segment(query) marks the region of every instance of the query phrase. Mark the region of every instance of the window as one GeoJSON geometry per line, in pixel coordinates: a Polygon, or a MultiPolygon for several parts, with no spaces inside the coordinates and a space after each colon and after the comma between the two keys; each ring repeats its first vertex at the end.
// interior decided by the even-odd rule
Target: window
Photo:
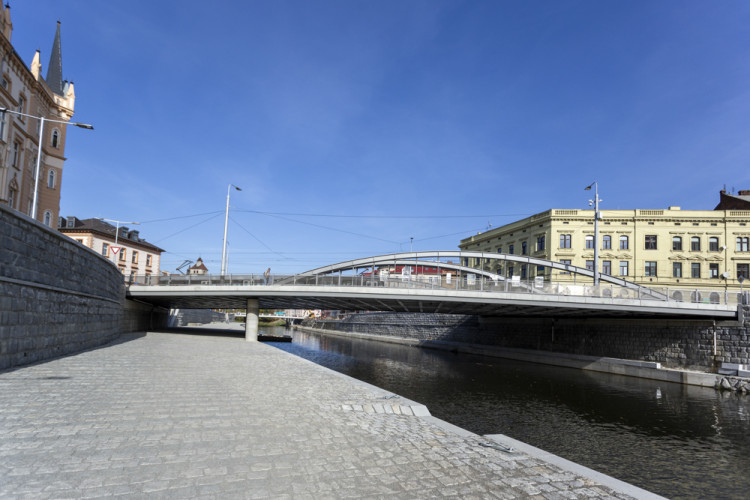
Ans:
{"type": "Polygon", "coordinates": [[[629,240],[628,236],[624,235],[621,235],[619,239],[619,249],[622,250],[627,250],[629,247],[629,240]]]}
{"type": "Polygon", "coordinates": [[[536,251],[540,251],[545,250],[546,243],[545,240],[545,236],[543,235],[539,237],[537,237],[537,240],[536,251]]]}
{"type": "MultiPolygon", "coordinates": [[[[559,261],[562,264],[567,265],[571,265],[571,260],[567,259],[563,259],[559,261]]],[[[560,274],[567,275],[571,273],[563,270],[560,274]]]]}
{"type": "Polygon", "coordinates": [[[138,253],[137,251],[133,251],[132,254],[131,264],[137,264],[138,262],[138,253]]]}
{"type": "Polygon", "coordinates": [[[522,265],[521,266],[521,278],[524,279],[527,277],[527,266],[528,265],[524,264],[522,265]]]}
{"type": "Polygon", "coordinates": [[[151,266],[152,264],[152,255],[148,254],[147,253],[146,260],[146,266],[151,266]]]}
{"type": "Polygon", "coordinates": [[[620,261],[619,267],[620,267],[619,275],[622,276],[628,276],[629,266],[629,265],[628,261],[620,261]]]}
{"type": "Polygon", "coordinates": [[[15,208],[15,202],[16,190],[10,188],[9,192],[8,203],[11,208],[15,208]]]}
{"type": "Polygon", "coordinates": [[[509,277],[513,277],[514,267],[512,266],[508,266],[507,271],[508,269],[507,276],[509,277]]]}
{"type": "Polygon", "coordinates": [[[585,238],[585,248],[588,249],[593,249],[594,247],[594,236],[592,235],[587,235],[585,238]]]}
{"type": "Polygon", "coordinates": [[[102,243],[102,250],[101,254],[106,257],[108,256],[109,251],[109,247],[108,243],[102,243]]]}
{"type": "Polygon", "coordinates": [[[497,253],[502,253],[502,247],[498,247],[497,249],[497,253]]]}
{"type": "Polygon", "coordinates": [[[4,113],[0,113],[0,139],[4,141],[8,138],[6,138],[7,124],[7,113],[2,112],[4,113]]]}
{"type": "MultiPolygon", "coordinates": [[[[673,239],[672,250],[681,251],[682,249],[682,238],[678,236],[674,236],[673,239]]],[[[649,239],[648,241],[649,236],[647,236],[646,243],[646,249],[649,249],[649,239]]],[[[655,240],[653,249],[656,249],[655,244],[655,240]]]]}
{"type": "Polygon", "coordinates": [[[569,234],[561,234],[560,237],[560,248],[571,248],[571,235],[569,234]]]}
{"type": "Polygon", "coordinates": [[[125,262],[126,260],[126,254],[127,250],[126,249],[121,247],[119,254],[119,259],[121,262],[125,262]]]}
{"type": "Polygon", "coordinates": [[[610,275],[612,274],[611,267],[611,261],[606,260],[604,261],[603,262],[602,269],[602,273],[605,274],[610,275]]]}
{"type": "Polygon", "coordinates": [[[590,271],[594,271],[594,261],[592,260],[586,260],[586,269],[590,271]]]}
{"type": "Polygon", "coordinates": [[[701,249],[701,244],[700,237],[694,236],[692,237],[691,238],[691,251],[700,251],[701,249]]]}
{"type": "Polygon", "coordinates": [[[19,165],[20,159],[20,145],[18,142],[14,142],[13,147],[11,166],[16,167],[19,165]]]}
{"type": "Polygon", "coordinates": [[[657,236],[655,235],[646,235],[645,238],[645,249],[650,250],[656,250],[657,248],[657,236]]]}
{"type": "Polygon", "coordinates": [[[682,276],[682,263],[678,262],[674,262],[673,265],[673,277],[676,278],[681,278],[682,276]]]}
{"type": "Polygon", "coordinates": [[[525,241],[523,242],[522,243],[522,250],[521,254],[523,255],[527,255],[527,242],[525,241]]]}
{"type": "Polygon", "coordinates": [[[509,246],[509,254],[514,254],[514,245],[512,244],[510,245],[509,246]]]}
{"type": "Polygon", "coordinates": [[[738,280],[741,278],[746,281],[750,276],[750,264],[746,263],[739,263],[738,262],[736,270],[737,269],[736,275],[738,280]]]}
{"type": "Polygon", "coordinates": [[[697,279],[701,277],[701,264],[699,263],[692,263],[691,266],[691,278],[695,278],[697,279]]]}
{"type": "Polygon", "coordinates": [[[17,111],[21,113],[24,113],[25,104],[25,100],[24,96],[19,96],[19,102],[18,106],[17,111]]]}
{"type": "Polygon", "coordinates": [[[718,237],[710,237],[709,240],[709,251],[714,252],[718,252],[719,250],[719,241],[718,237]]]}
{"type": "Polygon", "coordinates": [[[747,237],[737,237],[737,246],[736,251],[741,252],[746,252],[748,251],[749,241],[750,239],[747,237]]]}
{"type": "Polygon", "coordinates": [[[48,210],[47,209],[44,213],[43,222],[45,226],[51,227],[52,219],[52,213],[48,210]]]}
{"type": "Polygon", "coordinates": [[[55,188],[56,182],[56,172],[54,169],[50,168],[48,174],[47,185],[48,183],[48,188],[53,189],[55,188]]]}
{"type": "Polygon", "coordinates": [[[543,276],[545,272],[545,266],[537,266],[536,272],[536,276],[543,276]]]}
{"type": "Polygon", "coordinates": [[[646,278],[647,277],[653,277],[657,276],[657,262],[655,261],[647,261],[646,260],[644,269],[646,278]]]}
{"type": "Polygon", "coordinates": [[[719,275],[719,264],[717,263],[710,263],[709,266],[709,277],[713,279],[718,279],[719,275]]]}
{"type": "Polygon", "coordinates": [[[602,249],[610,249],[612,248],[611,243],[612,239],[610,235],[604,235],[602,241],[602,249]]]}
{"type": "Polygon", "coordinates": [[[59,147],[59,141],[60,135],[59,130],[55,129],[52,131],[51,138],[51,145],[54,149],[59,147]]]}

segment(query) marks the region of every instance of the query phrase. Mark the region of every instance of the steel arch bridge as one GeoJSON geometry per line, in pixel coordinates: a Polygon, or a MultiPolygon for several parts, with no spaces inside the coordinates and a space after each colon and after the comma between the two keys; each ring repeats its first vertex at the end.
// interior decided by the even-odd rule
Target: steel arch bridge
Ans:
{"type": "Polygon", "coordinates": [[[601,284],[596,287],[585,284],[509,279],[493,272],[466,266],[463,259],[474,258],[542,266],[585,277],[585,282],[593,282],[593,272],[588,269],[532,257],[482,252],[438,251],[434,252],[405,252],[350,260],[291,275],[221,275],[137,276],[127,287],[127,297],[167,308],[228,308],[245,309],[252,299],[263,309],[297,309],[368,310],[403,312],[433,312],[494,316],[593,317],[663,317],[734,319],[738,314],[736,305],[715,303],[691,303],[669,300],[665,293],[612,276],[601,275],[601,284]],[[416,267],[417,275],[376,274],[375,270],[399,269],[416,267]],[[429,266],[433,278],[423,275],[429,266]],[[457,276],[448,278],[448,269],[457,276]]]}

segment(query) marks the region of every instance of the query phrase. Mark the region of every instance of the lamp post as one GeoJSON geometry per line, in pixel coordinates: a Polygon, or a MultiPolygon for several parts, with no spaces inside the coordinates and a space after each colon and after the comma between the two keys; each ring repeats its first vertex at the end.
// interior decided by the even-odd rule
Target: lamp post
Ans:
{"type": "Polygon", "coordinates": [[[242,189],[232,184],[229,184],[227,192],[225,220],[223,242],[223,246],[221,266],[221,274],[222,276],[226,274],[226,258],[227,240],[228,220],[228,216],[230,196],[231,188],[234,187],[237,191],[241,191],[242,189]]]}
{"type": "Polygon", "coordinates": [[[40,123],[39,130],[39,140],[35,171],[35,178],[33,198],[32,208],[30,216],[36,220],[38,199],[38,188],[40,172],[40,166],[43,146],[44,130],[44,125],[45,121],[69,125],[73,125],[77,127],[92,130],[94,128],[92,125],[83,123],[49,119],[40,116],[36,116],[24,113],[18,111],[14,111],[4,107],[0,107],[0,113],[5,113],[7,112],[18,115],[38,119],[40,123]]]}
{"type": "Polygon", "coordinates": [[[97,217],[94,219],[108,222],[112,222],[116,223],[115,240],[115,246],[117,246],[119,234],[119,230],[120,224],[139,225],[140,223],[139,222],[129,221],[123,221],[107,219],[99,217],[97,217]]]}
{"type": "Polygon", "coordinates": [[[600,219],[599,204],[600,200],[598,196],[598,184],[596,181],[584,189],[590,191],[593,185],[595,192],[594,200],[589,200],[590,207],[593,203],[595,212],[594,229],[594,286],[599,286],[598,246],[598,220],[600,219]]]}

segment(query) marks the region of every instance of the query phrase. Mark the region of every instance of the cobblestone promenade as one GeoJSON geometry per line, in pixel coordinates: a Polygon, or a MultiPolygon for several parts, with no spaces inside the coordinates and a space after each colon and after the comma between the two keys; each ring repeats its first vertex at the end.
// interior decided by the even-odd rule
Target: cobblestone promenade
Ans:
{"type": "Polygon", "coordinates": [[[521,452],[511,454],[481,445],[487,438],[455,431],[432,417],[420,417],[420,406],[321,367],[266,345],[235,338],[176,334],[150,333],[144,336],[131,336],[106,347],[44,363],[0,373],[0,498],[92,498],[113,496],[167,498],[411,498],[441,497],[476,498],[630,498],[623,492],[615,492],[588,479],[521,452]]]}

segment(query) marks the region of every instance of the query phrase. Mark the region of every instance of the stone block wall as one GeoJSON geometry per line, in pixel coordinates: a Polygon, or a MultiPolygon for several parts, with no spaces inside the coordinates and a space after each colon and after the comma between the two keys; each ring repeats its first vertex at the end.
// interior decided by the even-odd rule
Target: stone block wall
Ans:
{"type": "Polygon", "coordinates": [[[514,318],[496,318],[441,314],[391,313],[363,313],[352,315],[343,321],[305,320],[304,324],[313,328],[411,339],[425,343],[441,342],[482,345],[657,362],[666,367],[714,371],[723,362],[750,364],[750,324],[730,324],[726,322],[716,325],[711,321],[665,320],[514,318]],[[714,354],[714,336],[716,345],[716,354],[714,354]]]}
{"type": "Polygon", "coordinates": [[[0,315],[0,370],[75,352],[105,344],[117,338],[121,333],[140,330],[143,325],[155,321],[153,308],[131,307],[125,310],[125,296],[122,275],[110,261],[55,230],[0,204],[0,315]]]}

